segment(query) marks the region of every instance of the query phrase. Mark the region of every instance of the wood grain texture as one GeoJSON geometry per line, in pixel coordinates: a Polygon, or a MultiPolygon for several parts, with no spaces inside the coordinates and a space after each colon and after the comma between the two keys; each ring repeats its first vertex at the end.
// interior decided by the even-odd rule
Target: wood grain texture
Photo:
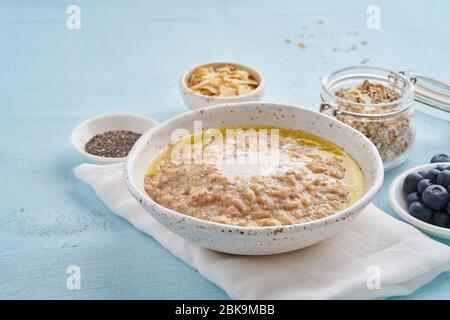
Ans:
{"type": "MultiPolygon", "coordinates": [[[[70,130],[78,123],[91,116],[119,111],[142,114],[163,120],[187,110],[178,91],[178,79],[183,71],[194,65],[213,60],[231,60],[254,66],[265,75],[267,84],[265,100],[319,107],[320,76],[341,67],[358,64],[369,56],[369,64],[394,69],[412,69],[450,79],[450,41],[450,5],[449,1],[377,1],[382,11],[381,30],[368,30],[366,8],[372,1],[277,1],[180,1],[119,1],[97,2],[78,0],[82,15],[81,31],[71,31],[66,28],[66,3],[54,1],[7,1],[0,3],[0,167],[0,299],[83,299],[228,298],[226,294],[169,253],[151,238],[141,233],[113,214],[98,200],[92,190],[77,181],[71,174],[72,167],[84,162],[69,145],[70,130]],[[73,263],[81,268],[81,290],[68,290],[66,268],[73,263]],[[308,45],[304,50],[297,47],[299,41],[308,45]],[[346,52],[354,43],[359,49],[346,52]]],[[[387,200],[388,184],[396,174],[414,165],[428,162],[432,154],[450,151],[450,123],[417,112],[417,141],[407,162],[387,174],[385,186],[374,203],[393,215],[387,200]]],[[[450,273],[446,272],[407,298],[450,299],[450,273]]]]}

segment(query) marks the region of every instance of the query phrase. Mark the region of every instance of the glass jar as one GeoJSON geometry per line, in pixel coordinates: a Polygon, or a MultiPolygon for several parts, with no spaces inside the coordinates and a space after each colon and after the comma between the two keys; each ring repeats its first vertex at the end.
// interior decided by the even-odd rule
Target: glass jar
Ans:
{"type": "Polygon", "coordinates": [[[358,66],[345,68],[331,73],[324,77],[322,81],[321,99],[322,101],[320,111],[335,118],[359,131],[372,141],[377,148],[383,161],[385,171],[397,166],[405,160],[414,142],[415,134],[414,114],[413,105],[415,94],[413,82],[400,73],[380,68],[358,66]],[[366,94],[361,96],[361,92],[369,92],[372,98],[368,99],[366,94]],[[374,86],[369,88],[369,84],[374,86]],[[374,102],[377,98],[379,101],[374,102]]]}

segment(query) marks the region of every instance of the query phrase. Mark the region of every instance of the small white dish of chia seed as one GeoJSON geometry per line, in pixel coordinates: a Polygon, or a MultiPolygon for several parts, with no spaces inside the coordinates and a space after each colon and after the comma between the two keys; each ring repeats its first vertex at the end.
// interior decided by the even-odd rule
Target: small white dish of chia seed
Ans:
{"type": "Polygon", "coordinates": [[[150,118],[138,115],[128,114],[110,114],[91,118],[77,125],[72,131],[70,139],[72,145],[82,156],[90,162],[101,164],[105,164],[121,162],[125,161],[128,153],[134,144],[141,135],[158,124],[158,122],[150,118]]]}

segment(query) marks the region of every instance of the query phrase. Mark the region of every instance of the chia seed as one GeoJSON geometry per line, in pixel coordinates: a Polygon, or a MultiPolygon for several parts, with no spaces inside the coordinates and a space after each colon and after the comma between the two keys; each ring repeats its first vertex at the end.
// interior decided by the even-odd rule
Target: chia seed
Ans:
{"type": "Polygon", "coordinates": [[[90,154],[105,157],[115,158],[126,157],[131,149],[135,143],[139,138],[142,135],[131,131],[119,130],[115,130],[113,131],[108,131],[101,134],[97,134],[88,141],[85,146],[85,151],[90,154]]]}

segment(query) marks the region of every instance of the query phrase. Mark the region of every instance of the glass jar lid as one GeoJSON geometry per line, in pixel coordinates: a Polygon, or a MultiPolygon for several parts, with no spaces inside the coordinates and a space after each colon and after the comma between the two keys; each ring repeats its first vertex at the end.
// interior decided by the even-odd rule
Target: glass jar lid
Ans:
{"type": "Polygon", "coordinates": [[[414,85],[415,99],[419,102],[434,109],[447,114],[448,116],[450,113],[450,83],[444,80],[414,72],[408,72],[401,71],[399,72],[409,78],[414,85]]]}

